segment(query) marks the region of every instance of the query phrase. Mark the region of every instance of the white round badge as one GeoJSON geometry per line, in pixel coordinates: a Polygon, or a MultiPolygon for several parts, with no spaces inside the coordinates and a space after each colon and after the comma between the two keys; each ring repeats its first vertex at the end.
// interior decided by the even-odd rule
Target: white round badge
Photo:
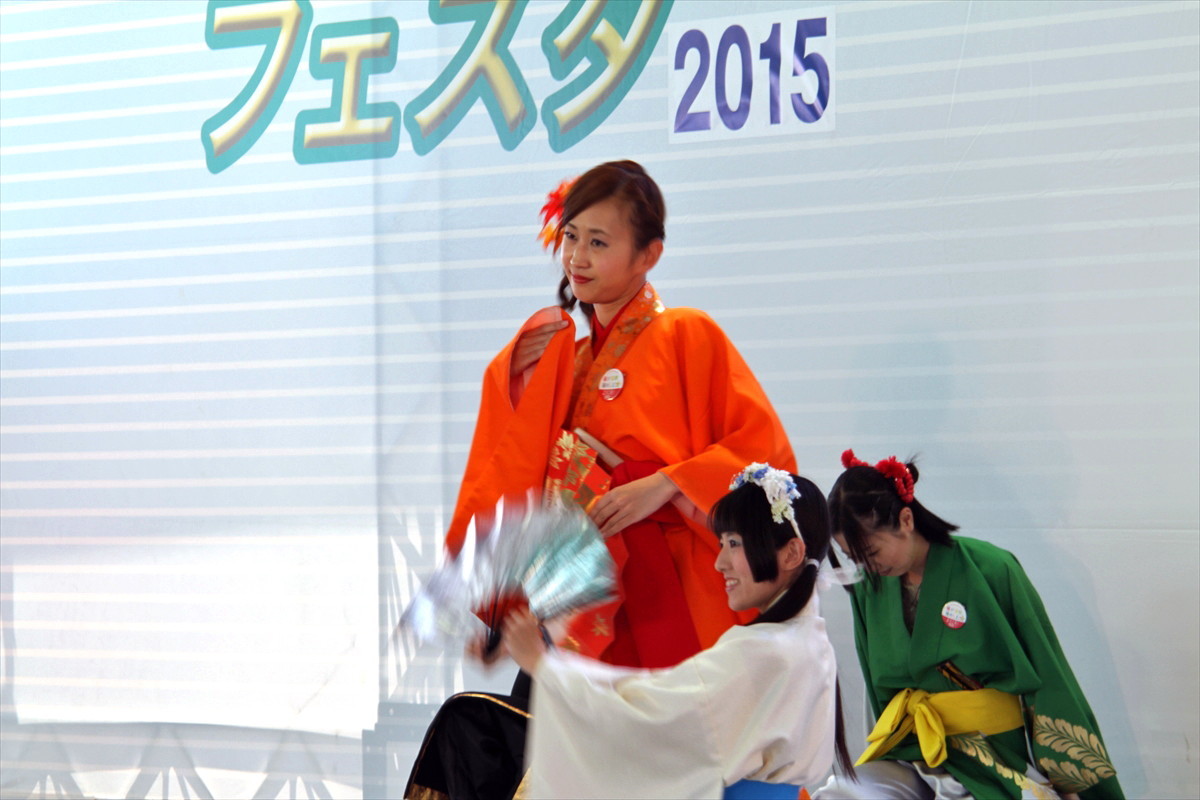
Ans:
{"type": "Polygon", "coordinates": [[[941,613],[942,619],[946,626],[952,629],[957,629],[962,627],[967,621],[967,612],[964,606],[960,603],[956,601],[948,601],[943,607],[941,613]]]}
{"type": "Polygon", "coordinates": [[[602,377],[599,383],[599,392],[601,397],[607,401],[613,400],[621,393],[624,383],[624,375],[619,369],[613,368],[607,371],[602,377]]]}

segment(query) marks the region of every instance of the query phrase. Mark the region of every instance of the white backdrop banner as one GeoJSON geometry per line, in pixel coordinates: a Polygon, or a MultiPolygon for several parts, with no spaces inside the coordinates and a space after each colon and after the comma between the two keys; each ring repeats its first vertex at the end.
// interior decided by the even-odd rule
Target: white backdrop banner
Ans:
{"type": "MultiPolygon", "coordinates": [[[[785,422],[803,472],[828,489],[846,446],[868,458],[920,455],[922,501],[971,534],[1014,551],[1040,590],[1131,796],[1195,797],[1200,783],[1191,749],[1200,738],[1200,504],[1200,2],[1180,2],[524,2],[0,0],[0,664],[2,795],[356,797],[395,792],[428,709],[454,690],[487,682],[449,654],[390,637],[397,613],[441,557],[441,538],[466,458],[485,364],[533,310],[554,303],[557,267],[536,241],[546,191],[604,159],[635,158],[662,185],[669,209],[665,255],[652,277],[666,304],[707,310],[743,352],[785,422]]],[[[825,599],[850,706],[861,702],[848,608],[836,592],[825,599]]]]}

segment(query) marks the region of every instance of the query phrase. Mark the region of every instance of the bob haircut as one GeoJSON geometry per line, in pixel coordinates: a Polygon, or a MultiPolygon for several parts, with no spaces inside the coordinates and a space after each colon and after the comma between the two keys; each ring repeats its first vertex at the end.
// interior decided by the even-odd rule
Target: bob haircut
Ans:
{"type": "MultiPolygon", "coordinates": [[[[715,534],[735,533],[741,536],[742,544],[752,575],[756,582],[770,581],[778,577],[777,551],[796,535],[789,521],[775,522],[766,495],[761,487],[753,483],[745,483],[718,500],[709,514],[708,525],[715,534]]],[[[791,503],[808,558],[820,562],[828,554],[831,531],[828,506],[819,488],[810,480],[794,474],[790,476],[801,496],[791,503]]],[[[814,593],[817,566],[809,562],[803,569],[799,578],[778,601],[755,621],[781,621],[797,615],[814,593]]]]}

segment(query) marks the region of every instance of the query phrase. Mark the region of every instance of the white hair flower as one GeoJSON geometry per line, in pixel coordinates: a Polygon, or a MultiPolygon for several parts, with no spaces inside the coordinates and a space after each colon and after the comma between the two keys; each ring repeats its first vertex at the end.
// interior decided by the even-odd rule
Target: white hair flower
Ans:
{"type": "Polygon", "coordinates": [[[765,463],[756,462],[748,465],[734,476],[729,488],[733,490],[739,488],[747,483],[752,483],[762,488],[770,506],[773,520],[778,524],[786,520],[790,523],[799,538],[800,534],[791,501],[801,498],[801,494],[797,488],[789,473],[772,467],[765,463]]]}

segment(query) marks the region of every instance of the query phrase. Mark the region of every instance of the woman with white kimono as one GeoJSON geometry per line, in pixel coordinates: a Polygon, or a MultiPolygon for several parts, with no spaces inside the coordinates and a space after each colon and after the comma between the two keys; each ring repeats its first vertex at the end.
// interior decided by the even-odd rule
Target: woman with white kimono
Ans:
{"type": "Polygon", "coordinates": [[[830,538],[828,509],[822,493],[811,481],[761,464],[751,464],[735,477],[731,492],[714,505],[708,522],[721,541],[715,568],[723,574],[730,608],[760,612],[750,624],[731,628],[710,648],[669,669],[650,670],[615,667],[547,647],[535,618],[525,611],[510,616],[504,627],[504,645],[516,662],[533,677],[532,717],[527,748],[528,771],[521,795],[530,798],[721,798],[724,788],[745,779],[776,784],[817,785],[830,772],[836,748],[841,766],[849,767],[842,733],[835,660],[814,591],[820,562],[826,557],[830,538]]]}

